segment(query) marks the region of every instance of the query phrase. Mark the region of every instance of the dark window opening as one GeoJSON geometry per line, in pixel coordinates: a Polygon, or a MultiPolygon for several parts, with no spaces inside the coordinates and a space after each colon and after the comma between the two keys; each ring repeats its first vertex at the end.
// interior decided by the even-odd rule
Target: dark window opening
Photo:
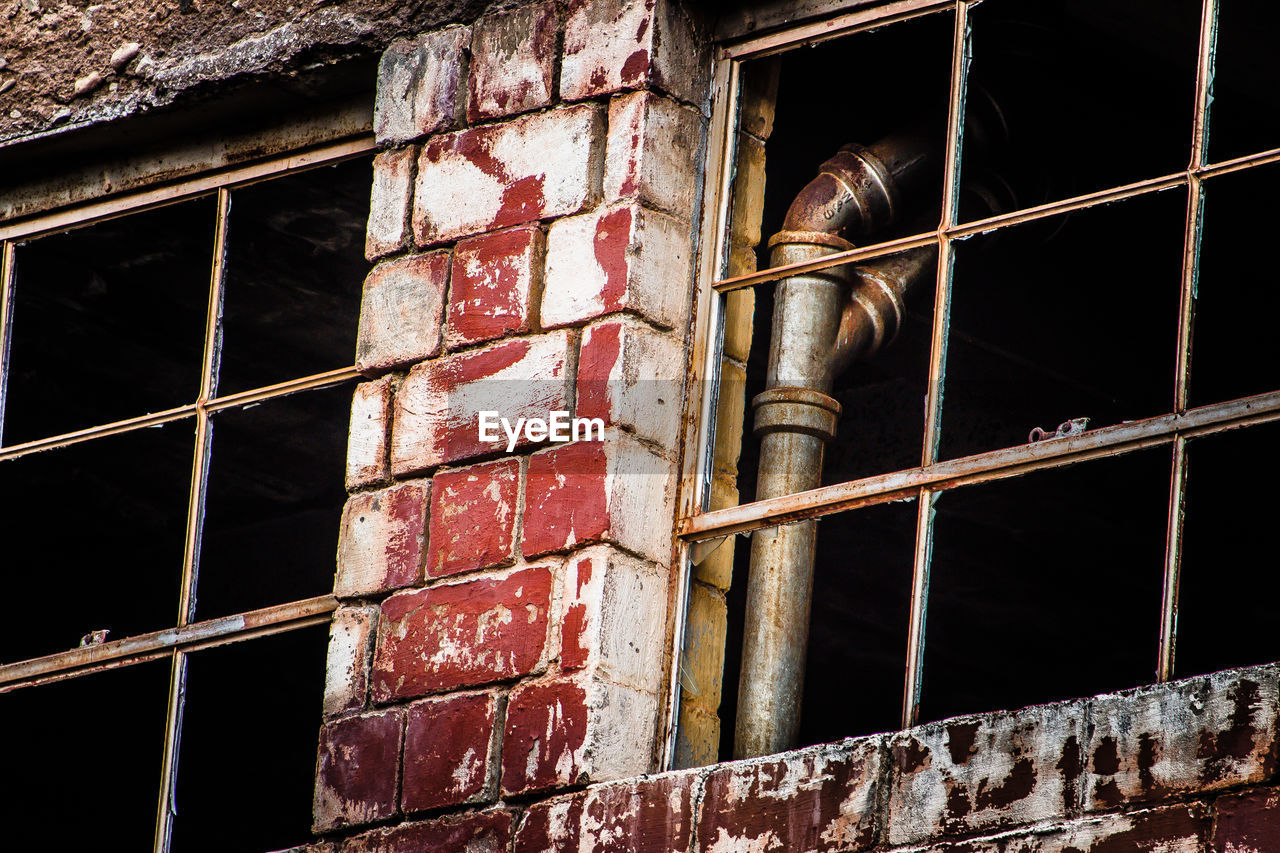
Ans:
{"type": "Polygon", "coordinates": [[[186,708],[183,721],[172,847],[174,853],[229,850],[266,851],[304,844],[309,840],[318,713],[317,686],[323,685],[328,631],[320,625],[248,642],[191,653],[188,660],[186,708]]]}
{"type": "Polygon", "coordinates": [[[346,495],[343,476],[352,386],[348,383],[336,387],[273,399],[254,406],[221,411],[212,416],[212,441],[197,592],[196,618],[206,619],[331,592],[339,522],[346,495]]]}
{"type": "Polygon", "coordinates": [[[1221,161],[1280,146],[1280,67],[1275,60],[1275,34],[1280,31],[1280,8],[1273,3],[1227,0],[1218,4],[1216,55],[1208,152],[1212,161],[1221,161]]]}

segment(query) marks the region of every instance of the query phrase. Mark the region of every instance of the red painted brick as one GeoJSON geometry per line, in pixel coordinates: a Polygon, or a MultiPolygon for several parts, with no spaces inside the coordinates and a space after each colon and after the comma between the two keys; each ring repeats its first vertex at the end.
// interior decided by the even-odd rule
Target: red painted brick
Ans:
{"type": "Polygon", "coordinates": [[[573,680],[563,679],[549,682],[522,684],[511,692],[507,709],[502,764],[502,789],[507,794],[519,794],[585,781],[583,748],[586,742],[589,716],[587,691],[583,685],[573,680]]]}
{"type": "Polygon", "coordinates": [[[488,578],[394,594],[383,602],[373,674],[372,695],[378,703],[414,697],[444,690],[480,685],[530,674],[543,665],[551,596],[552,571],[544,565],[515,570],[501,578],[488,578]]]}
{"type": "Polygon", "coordinates": [[[514,853],[580,853],[580,828],[586,793],[578,793],[563,797],[535,802],[526,810],[515,836],[513,848],[514,853]]]}
{"type": "Polygon", "coordinates": [[[407,711],[403,776],[402,807],[407,813],[463,803],[481,802],[492,799],[496,792],[497,748],[495,726],[499,699],[495,693],[483,693],[424,700],[410,705],[407,711]]]}
{"type": "Polygon", "coordinates": [[[544,327],[550,328],[587,321],[608,314],[623,312],[639,315],[664,328],[683,328],[688,314],[691,295],[691,226],[682,220],[633,205],[622,205],[560,220],[552,224],[547,237],[547,262],[540,316],[544,327]]]}
{"type": "MultiPolygon", "coordinates": [[[[561,332],[500,342],[487,347],[429,361],[414,367],[402,384],[395,398],[390,465],[394,474],[402,475],[424,470],[453,461],[506,451],[505,436],[496,443],[481,442],[479,435],[479,411],[496,411],[514,424],[519,417],[547,418],[551,411],[569,410],[571,339],[567,333],[561,332]]],[[[526,446],[530,443],[522,437],[518,446],[526,446]]]]}
{"type": "Polygon", "coordinates": [[[458,60],[465,52],[472,36],[469,28],[453,27],[426,34],[412,41],[395,41],[384,53],[379,67],[375,105],[375,130],[379,144],[396,144],[455,125],[462,111],[463,82],[461,75],[465,64],[458,60]]]}
{"type": "Polygon", "coordinates": [[[437,473],[433,479],[427,574],[435,579],[478,569],[510,564],[514,558],[514,545],[519,493],[520,460],[510,459],[437,473]]]}
{"type": "Polygon", "coordinates": [[[314,827],[318,833],[389,818],[398,812],[397,796],[398,768],[403,736],[403,711],[394,709],[340,720],[327,724],[321,729],[314,809],[314,827]]]}
{"type": "Polygon", "coordinates": [[[424,481],[404,483],[380,490],[353,495],[344,506],[338,552],[338,566],[334,594],[340,597],[362,596],[419,584],[423,578],[423,564],[426,541],[430,484],[424,481]]]}
{"type": "Polygon", "coordinates": [[[361,306],[356,359],[356,368],[365,373],[379,372],[434,356],[440,352],[444,302],[450,265],[449,253],[441,251],[418,256],[399,258],[379,264],[366,278],[361,306]]]}
{"type": "Polygon", "coordinates": [[[697,777],[692,773],[670,773],[643,779],[589,788],[583,811],[581,833],[583,847],[597,853],[665,853],[689,850],[693,826],[691,792],[697,777]]]}
{"type": "Polygon", "coordinates": [[[601,321],[587,328],[582,338],[576,384],[577,416],[588,418],[599,418],[608,425],[616,425],[661,446],[675,446],[680,437],[680,417],[686,373],[685,351],[680,341],[626,317],[601,321]]]}
{"type": "Polygon", "coordinates": [[[396,827],[371,831],[348,840],[342,848],[342,853],[498,853],[508,850],[511,840],[513,817],[511,812],[501,809],[491,809],[401,825],[396,827]]]}
{"type": "Polygon", "coordinates": [[[392,377],[387,376],[378,381],[359,384],[354,392],[350,420],[345,480],[349,491],[384,481],[389,477],[388,447],[391,417],[392,377]]]}
{"type": "Polygon", "coordinates": [[[548,2],[481,19],[475,26],[469,75],[468,119],[473,122],[518,113],[548,105],[553,96],[553,80],[558,22],[555,4],[548,2]]]}
{"type": "Polygon", "coordinates": [[[696,48],[702,42],[695,38],[685,11],[675,0],[572,0],[568,7],[560,86],[561,96],[567,100],[577,100],[628,88],[642,88],[652,84],[678,94],[688,101],[699,102],[703,99],[707,70],[703,54],[696,48]]]}
{"type": "Polygon", "coordinates": [[[625,434],[609,430],[604,442],[579,442],[535,453],[530,458],[527,480],[522,552],[528,556],[564,550],[587,543],[610,541],[663,564],[670,559],[674,503],[675,465],[625,434]]]}
{"type": "Polygon", "coordinates": [[[842,851],[864,850],[875,843],[875,808],[880,758],[880,739],[860,739],[720,766],[707,777],[697,833],[705,851],[737,850],[842,851]]]}
{"type": "Polygon", "coordinates": [[[603,115],[595,106],[581,105],[534,114],[501,124],[484,126],[435,137],[424,146],[418,165],[412,224],[416,242],[425,245],[576,212],[599,198],[603,155],[603,115]]]}
{"type": "Polygon", "coordinates": [[[1280,850],[1280,790],[1270,788],[1244,792],[1233,796],[1220,797],[1216,802],[1217,818],[1214,831],[1212,853],[1273,853],[1280,850]]]}
{"type": "Polygon", "coordinates": [[[454,255],[445,342],[451,348],[495,339],[510,333],[528,331],[531,323],[532,301],[540,293],[545,247],[544,235],[538,226],[527,226],[469,239],[458,243],[454,255]]]}

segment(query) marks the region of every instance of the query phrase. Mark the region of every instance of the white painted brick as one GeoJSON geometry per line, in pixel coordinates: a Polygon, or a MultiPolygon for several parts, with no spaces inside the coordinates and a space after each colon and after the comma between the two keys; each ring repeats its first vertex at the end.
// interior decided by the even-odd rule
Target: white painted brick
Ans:
{"type": "Polygon", "coordinates": [[[475,27],[468,87],[468,119],[473,122],[518,113],[548,105],[552,101],[556,40],[558,21],[555,3],[548,2],[482,18],[475,27]]]}
{"type": "Polygon", "coordinates": [[[359,324],[356,363],[357,369],[365,373],[378,372],[436,355],[441,349],[441,330],[450,261],[449,252],[439,251],[423,255],[398,258],[379,264],[365,280],[359,324]]]}
{"type": "Polygon", "coordinates": [[[375,101],[375,132],[379,144],[397,144],[455,125],[463,103],[461,96],[463,59],[470,41],[470,28],[454,27],[426,34],[413,41],[396,41],[385,52],[380,63],[375,101]]]}
{"type": "Polygon", "coordinates": [[[362,708],[365,702],[375,632],[379,611],[378,606],[371,606],[341,607],[334,613],[331,624],[326,669],[326,680],[322,710],[327,717],[362,708]]]}
{"type": "Polygon", "coordinates": [[[686,220],[691,220],[698,176],[699,152],[702,141],[702,117],[696,111],[647,92],[635,92],[614,97],[609,107],[609,125],[604,182],[605,199],[635,198],[686,220]]]}
{"type": "Polygon", "coordinates": [[[548,328],[580,322],[622,311],[638,314],[665,328],[684,328],[691,298],[691,227],[681,220],[632,205],[623,205],[557,221],[548,229],[547,266],[541,309],[542,324],[548,328]]]}
{"type": "Polygon", "coordinates": [[[409,238],[408,222],[413,184],[413,171],[417,153],[414,147],[383,152],[375,156],[369,215],[366,237],[365,255],[368,260],[375,260],[404,248],[409,238]]]}
{"type": "Polygon", "coordinates": [[[686,373],[686,352],[680,341],[628,317],[601,321],[588,327],[584,333],[581,346],[577,382],[577,413],[578,417],[601,418],[607,423],[621,426],[639,436],[666,447],[675,446],[680,436],[680,417],[686,373]]]}
{"type": "Polygon", "coordinates": [[[389,474],[387,454],[392,393],[391,376],[358,385],[353,397],[348,443],[346,470],[346,487],[351,490],[384,481],[389,474]]]}
{"type": "Polygon", "coordinates": [[[600,110],[590,104],[535,114],[501,124],[474,128],[431,139],[423,148],[419,163],[413,215],[414,238],[423,245],[576,212],[599,198],[603,156],[604,121],[600,110]]]}

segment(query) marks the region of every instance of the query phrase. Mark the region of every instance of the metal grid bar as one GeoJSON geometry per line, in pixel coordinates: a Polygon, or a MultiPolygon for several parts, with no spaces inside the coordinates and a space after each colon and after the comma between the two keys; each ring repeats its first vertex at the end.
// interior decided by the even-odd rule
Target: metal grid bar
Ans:
{"type": "MultiPolygon", "coordinates": [[[[1199,275],[1199,253],[1203,231],[1204,193],[1202,170],[1207,166],[1211,92],[1216,52],[1217,0],[1202,0],[1195,101],[1192,126],[1191,151],[1188,172],[1188,196],[1185,228],[1176,358],[1174,413],[1184,413],[1188,407],[1191,364],[1191,342],[1197,282],[1199,275]]],[[[1186,438],[1180,434],[1174,441],[1172,459],[1156,677],[1159,683],[1174,677],[1177,634],[1177,612],[1180,582],[1181,550],[1186,497],[1186,438]]]]}
{"type": "Polygon", "coordinates": [[[338,607],[333,595],[323,595],[234,615],[212,619],[110,641],[97,645],[73,649],[33,659],[0,665],[0,693],[122,665],[126,662],[137,662],[171,654],[175,650],[192,651],[313,624],[324,619],[338,607]]]}
{"type": "MultiPolygon", "coordinates": [[[[32,441],[0,449],[0,462],[32,453],[54,449],[93,439],[156,426],[194,416],[200,407],[194,403],[167,410],[47,438],[32,441]]],[[[305,391],[333,386],[361,377],[355,367],[345,367],[261,388],[209,400],[203,407],[209,413],[252,404],[305,391]]]]}
{"type": "Polygon", "coordinates": [[[944,490],[975,483],[1004,479],[1036,471],[1171,443],[1178,436],[1191,438],[1280,419],[1280,390],[1200,407],[1181,414],[1168,414],[1098,429],[1080,435],[1017,446],[829,486],[706,513],[683,520],[678,534],[690,542],[818,517],[853,508],[915,497],[920,489],[944,490]]]}
{"type": "Polygon", "coordinates": [[[764,57],[804,45],[809,45],[952,8],[956,5],[956,0],[899,0],[873,9],[850,12],[830,19],[796,27],[785,31],[739,41],[722,49],[721,58],[741,60],[764,57]]]}
{"type": "MultiPolygon", "coordinates": [[[[1206,179],[1280,162],[1280,147],[1221,162],[1102,190],[949,227],[944,232],[947,237],[957,240],[1047,218],[1185,186],[1195,177],[1206,179]]],[[[867,261],[928,245],[937,239],[937,233],[929,232],[900,238],[825,256],[816,260],[770,268],[753,273],[721,279],[713,284],[717,291],[725,292],[770,282],[790,276],[815,272],[844,264],[867,261]]]]}
{"type": "Polygon", "coordinates": [[[212,172],[164,186],[86,204],[74,205],[0,225],[0,240],[24,240],[88,225],[100,221],[165,205],[176,201],[210,193],[224,187],[231,189],[289,173],[329,164],[377,151],[373,136],[362,136],[357,138],[315,147],[306,151],[264,160],[241,166],[212,172]]]}
{"type": "MultiPolygon", "coordinates": [[[[968,2],[959,2],[955,12],[947,132],[943,177],[943,202],[938,233],[938,255],[921,465],[928,466],[936,461],[940,428],[954,260],[953,244],[948,232],[958,214],[958,192],[963,146],[963,131],[968,72],[971,60],[971,46],[968,2]]],[[[934,492],[922,488],[917,495],[918,510],[916,536],[913,557],[912,584],[902,711],[903,728],[913,725],[917,718],[921,691],[934,515],[933,508],[934,492]]]]}
{"type": "Polygon", "coordinates": [[[9,344],[12,320],[12,292],[15,262],[15,245],[9,241],[2,241],[0,245],[0,445],[3,440],[4,420],[9,354],[9,344]]]}

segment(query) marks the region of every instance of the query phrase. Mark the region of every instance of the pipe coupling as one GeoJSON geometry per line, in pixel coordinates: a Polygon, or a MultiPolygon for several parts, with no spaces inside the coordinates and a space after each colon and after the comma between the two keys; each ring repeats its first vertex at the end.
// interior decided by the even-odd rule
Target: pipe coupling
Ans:
{"type": "Polygon", "coordinates": [[[820,167],[819,174],[794,200],[785,217],[783,229],[789,231],[812,231],[846,235],[854,239],[879,232],[895,220],[899,205],[895,182],[888,167],[870,149],[851,143],[843,147],[820,167]]]}
{"type": "Polygon", "coordinates": [[[808,388],[789,386],[780,386],[763,391],[752,400],[755,414],[754,433],[759,437],[776,432],[789,432],[809,435],[828,442],[835,438],[841,409],[839,402],[829,395],[808,388]]]}

